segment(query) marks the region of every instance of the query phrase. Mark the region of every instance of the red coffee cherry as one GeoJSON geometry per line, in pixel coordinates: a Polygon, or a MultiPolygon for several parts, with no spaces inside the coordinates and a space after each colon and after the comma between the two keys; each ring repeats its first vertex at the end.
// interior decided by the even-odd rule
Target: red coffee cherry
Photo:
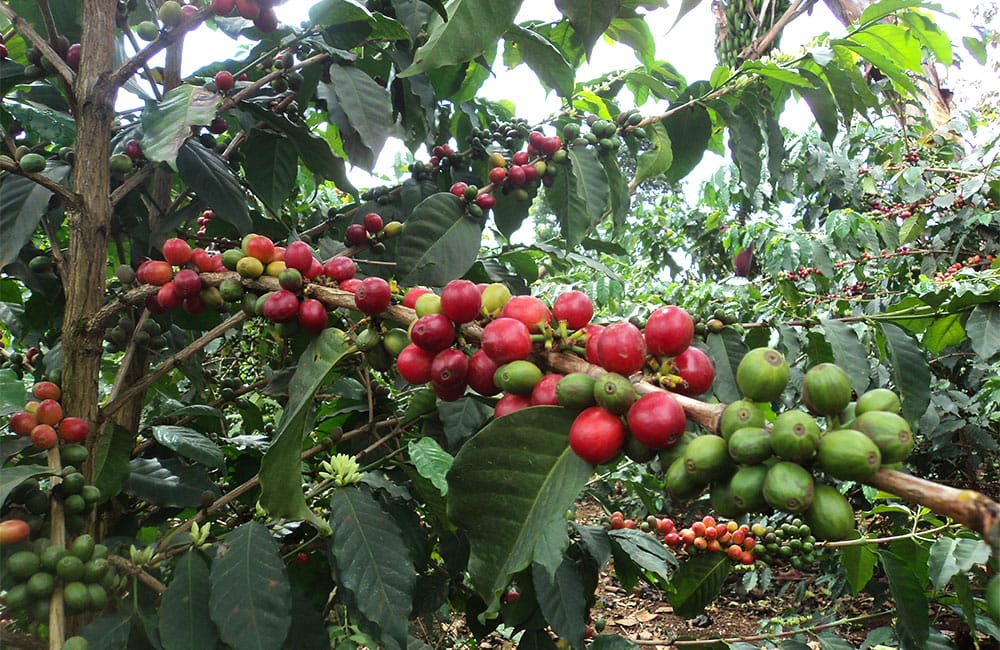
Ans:
{"type": "Polygon", "coordinates": [[[620,418],[599,406],[586,408],[577,416],[570,428],[569,437],[570,448],[583,460],[594,465],[605,463],[613,459],[619,452],[625,440],[626,430],[620,418]]]}
{"type": "Polygon", "coordinates": [[[526,358],[531,353],[531,336],[527,326],[523,322],[510,318],[499,318],[489,323],[484,329],[481,340],[481,347],[492,360],[499,365],[526,358]]]}

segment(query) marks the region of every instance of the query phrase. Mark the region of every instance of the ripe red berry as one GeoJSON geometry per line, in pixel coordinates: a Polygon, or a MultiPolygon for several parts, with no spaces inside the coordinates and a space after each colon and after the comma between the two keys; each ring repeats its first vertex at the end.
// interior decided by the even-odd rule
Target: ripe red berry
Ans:
{"type": "Polygon", "coordinates": [[[244,249],[248,256],[256,258],[265,265],[275,259],[275,247],[273,241],[269,238],[263,235],[253,235],[247,238],[244,249]]]}
{"type": "Polygon", "coordinates": [[[586,339],[585,358],[590,364],[600,365],[600,360],[597,349],[600,336],[605,328],[605,326],[593,324],[586,327],[586,339]]]}
{"type": "Polygon", "coordinates": [[[63,417],[63,410],[61,404],[57,401],[53,399],[45,399],[39,403],[34,414],[39,424],[52,425],[56,425],[63,417]]]}
{"type": "Polygon", "coordinates": [[[309,298],[302,301],[299,306],[298,315],[298,322],[303,329],[309,332],[318,333],[325,329],[328,323],[328,315],[325,306],[318,300],[309,298]]]}
{"type": "Polygon", "coordinates": [[[715,375],[712,363],[707,354],[700,349],[692,346],[688,348],[674,358],[673,363],[678,375],[683,379],[685,383],[675,388],[675,391],[685,395],[692,396],[701,395],[710,389],[714,381],[715,375]]]}
{"type": "Polygon", "coordinates": [[[355,305],[361,312],[371,315],[376,315],[386,310],[391,303],[391,290],[387,281],[382,278],[373,276],[362,280],[359,287],[355,291],[355,305]]]}
{"type": "Polygon", "coordinates": [[[441,312],[454,322],[460,324],[473,321],[479,316],[482,302],[481,293],[475,283],[468,280],[451,280],[443,289],[441,295],[441,312]]]}
{"type": "Polygon", "coordinates": [[[683,436],[686,424],[686,417],[683,409],[672,396],[665,392],[654,392],[642,396],[632,405],[627,414],[629,429],[635,439],[650,449],[663,449],[677,444],[683,436]]]}
{"type": "Polygon", "coordinates": [[[339,282],[338,288],[344,291],[351,293],[355,293],[357,289],[361,283],[361,279],[357,278],[350,278],[339,282]]]}
{"type": "Polygon", "coordinates": [[[599,406],[594,406],[583,410],[572,423],[569,434],[570,447],[583,460],[594,465],[605,463],[613,459],[619,452],[625,440],[625,427],[619,417],[599,406]]]}
{"type": "Polygon", "coordinates": [[[491,322],[484,328],[481,339],[481,347],[492,360],[499,365],[526,358],[531,352],[531,337],[530,332],[525,324],[518,320],[511,318],[502,317],[491,322]]]}
{"type": "Polygon", "coordinates": [[[137,280],[141,283],[157,286],[161,286],[170,281],[173,276],[173,270],[171,265],[164,261],[152,260],[148,260],[142,263],[136,273],[137,280]]]}
{"type": "Polygon", "coordinates": [[[155,297],[157,303],[162,310],[168,311],[179,307],[181,302],[181,297],[178,293],[174,283],[170,281],[161,286],[155,297]]]}
{"type": "Polygon", "coordinates": [[[11,415],[9,423],[9,427],[12,432],[21,436],[29,436],[34,427],[38,425],[38,421],[34,414],[25,411],[21,411],[11,415]]]}
{"type": "Polygon", "coordinates": [[[543,155],[550,156],[552,155],[562,147],[562,139],[558,136],[551,136],[540,140],[535,146],[543,155]]]}
{"type": "Polygon", "coordinates": [[[201,290],[202,286],[200,277],[196,271],[189,269],[183,269],[178,271],[173,280],[173,284],[179,297],[185,298],[198,295],[201,290]]]}
{"type": "Polygon", "coordinates": [[[287,290],[281,289],[270,294],[265,300],[263,307],[263,313],[264,317],[274,322],[288,322],[296,317],[299,309],[299,301],[295,294],[287,290]]]}
{"type": "Polygon", "coordinates": [[[352,246],[359,246],[366,243],[368,239],[368,232],[363,224],[359,224],[355,223],[348,226],[345,233],[345,237],[348,244],[352,246]]]}
{"type": "Polygon", "coordinates": [[[499,418],[514,412],[531,406],[530,398],[529,396],[507,393],[500,398],[494,408],[494,418],[499,418]]]}
{"type": "Polygon", "coordinates": [[[212,0],[211,7],[214,14],[218,16],[227,16],[232,12],[235,7],[235,0],[212,0]]]}
{"type": "Polygon", "coordinates": [[[10,519],[0,522],[0,546],[6,546],[18,544],[25,541],[29,538],[31,530],[29,525],[26,521],[19,519],[10,519]]]}
{"type": "Polygon", "coordinates": [[[337,255],[333,257],[326,262],[323,268],[324,273],[332,279],[339,282],[353,278],[355,276],[357,269],[356,263],[349,257],[337,255]]]}
{"type": "Polygon", "coordinates": [[[301,240],[292,242],[286,247],[284,258],[286,267],[295,269],[305,275],[310,269],[314,260],[312,248],[307,244],[301,240]]]}
{"type": "Polygon", "coordinates": [[[512,160],[513,164],[517,166],[521,166],[527,164],[529,160],[529,156],[528,152],[524,151],[519,151],[513,155],[512,160]]]}
{"type": "Polygon", "coordinates": [[[457,197],[462,198],[465,192],[468,187],[468,184],[463,182],[456,182],[450,187],[449,192],[457,197]]]}
{"type": "Polygon", "coordinates": [[[410,308],[414,308],[419,297],[426,294],[433,293],[430,289],[423,287],[414,287],[409,289],[405,295],[402,302],[403,306],[410,308]]]}
{"type": "Polygon", "coordinates": [[[592,300],[585,293],[575,290],[570,290],[559,295],[554,302],[552,311],[555,321],[565,321],[567,326],[571,330],[581,329],[588,324],[593,316],[594,308],[592,300]]]}
{"type": "Polygon", "coordinates": [[[512,318],[525,324],[531,332],[541,332],[543,325],[549,324],[552,319],[551,312],[544,302],[533,296],[513,296],[502,308],[500,316],[504,318],[512,318]]]}
{"type": "Polygon", "coordinates": [[[364,216],[363,225],[367,233],[375,234],[381,231],[384,225],[382,217],[376,213],[369,213],[364,216]]]}
{"type": "Polygon", "coordinates": [[[597,353],[600,360],[600,365],[609,371],[628,376],[640,370],[644,364],[646,353],[646,348],[642,333],[636,326],[626,321],[620,321],[607,326],[601,334],[597,344],[597,353]]]}
{"type": "Polygon", "coordinates": [[[650,354],[657,357],[664,356],[673,356],[681,353],[690,345],[694,334],[694,323],[688,312],[679,307],[671,305],[657,309],[650,316],[647,321],[644,332],[645,342],[650,354]]]}
{"type": "Polygon", "coordinates": [[[412,384],[423,384],[431,381],[431,367],[435,354],[421,348],[415,344],[411,343],[404,348],[397,357],[396,362],[398,372],[404,380],[412,384]]]}
{"type": "Polygon", "coordinates": [[[510,168],[507,174],[507,177],[511,185],[516,186],[523,185],[526,181],[525,167],[519,166],[515,166],[510,168]]]}
{"type": "Polygon", "coordinates": [[[463,351],[454,348],[448,348],[436,354],[431,364],[431,380],[435,389],[439,388],[447,393],[459,387],[464,391],[468,369],[468,358],[463,351]]]}
{"type": "Polygon", "coordinates": [[[191,255],[191,261],[197,268],[199,272],[213,272],[215,268],[215,261],[213,257],[202,248],[198,247],[193,249],[191,255]]]}
{"type": "Polygon", "coordinates": [[[35,383],[32,389],[32,393],[35,398],[39,400],[44,400],[48,399],[59,400],[61,396],[61,390],[58,385],[50,381],[43,381],[35,383]]]}
{"type": "Polygon", "coordinates": [[[268,5],[262,5],[258,14],[253,20],[254,26],[261,32],[266,34],[271,33],[277,29],[278,23],[276,14],[272,6],[268,5]]]}
{"type": "Polygon", "coordinates": [[[86,420],[78,417],[65,417],[59,423],[58,435],[64,442],[71,443],[79,443],[85,441],[89,433],[89,425],[86,420]]]}
{"type": "Polygon", "coordinates": [[[223,117],[216,117],[212,119],[207,128],[210,133],[218,135],[225,133],[228,129],[228,123],[223,117]]]}
{"type": "MultiPolygon", "coordinates": [[[[66,51],[65,60],[68,66],[75,71],[78,71],[82,52],[82,48],[80,43],[72,43],[66,51]]],[[[6,53],[4,53],[0,58],[6,58],[6,53]]]]}
{"type": "Polygon", "coordinates": [[[414,322],[410,331],[411,341],[428,352],[437,353],[451,346],[455,339],[455,332],[453,323],[445,316],[439,312],[421,317],[414,322]]]}
{"type": "Polygon", "coordinates": [[[58,440],[56,431],[50,424],[38,424],[32,431],[30,435],[32,443],[37,449],[50,449],[56,446],[58,440]]]}
{"type": "Polygon", "coordinates": [[[483,210],[489,210],[496,206],[496,198],[493,194],[487,193],[481,193],[483,194],[478,194],[475,200],[476,205],[483,210]]]}
{"type": "Polygon", "coordinates": [[[227,70],[222,70],[216,73],[214,80],[217,89],[221,92],[229,92],[235,85],[235,79],[233,74],[227,70]]]}
{"type": "Polygon", "coordinates": [[[129,156],[133,160],[138,160],[143,158],[143,151],[140,142],[134,139],[131,139],[126,142],[124,149],[125,154],[129,156]]]}
{"type": "Polygon", "coordinates": [[[532,406],[543,405],[559,405],[558,400],[556,398],[556,386],[563,377],[561,374],[546,374],[535,385],[531,393],[530,398],[532,406]]]}
{"type": "Polygon", "coordinates": [[[507,176],[507,171],[505,167],[498,166],[491,169],[489,173],[489,181],[495,185],[499,185],[504,182],[507,176]]]}
{"type": "Polygon", "coordinates": [[[501,390],[495,385],[494,377],[499,365],[494,362],[481,348],[470,357],[467,378],[468,385],[474,390],[482,395],[489,396],[498,394],[501,390]]]}

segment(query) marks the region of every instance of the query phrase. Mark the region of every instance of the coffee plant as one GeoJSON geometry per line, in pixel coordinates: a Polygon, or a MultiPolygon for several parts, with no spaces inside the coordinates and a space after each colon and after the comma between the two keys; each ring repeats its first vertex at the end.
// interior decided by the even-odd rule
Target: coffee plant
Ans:
{"type": "MultiPolygon", "coordinates": [[[[496,630],[524,648],[637,648],[593,614],[599,577],[610,565],[623,588],[651,584],[683,618],[697,617],[730,586],[767,589],[774,569],[821,571],[832,596],[870,594],[892,614],[892,625],[871,629],[864,646],[957,647],[928,614],[945,611],[974,645],[1000,641],[998,461],[1000,288],[997,143],[977,111],[936,130],[918,110],[929,70],[984,55],[989,34],[958,49],[935,22],[938,7],[916,1],[880,0],[795,52],[778,49],[782,29],[812,2],[717,2],[719,67],[707,80],[689,81],[658,56],[645,16],[665,2],[556,0],[553,21],[518,21],[519,0],[319,0],[301,25],[282,24],[271,0],[198,1],[8,0],[0,3],[0,351],[0,566],[0,642],[22,648],[420,648],[446,645],[442,623],[463,618],[475,644],[496,630]],[[518,116],[515,102],[487,100],[479,89],[501,65],[527,65],[561,108],[537,124],[518,116]],[[577,76],[602,38],[633,49],[641,64],[590,81],[577,76]],[[348,166],[372,171],[391,136],[412,152],[385,187],[355,188],[348,166]],[[250,44],[228,61],[184,48],[186,35],[203,26],[250,44]],[[709,151],[731,161],[705,182],[693,206],[683,184],[709,151]],[[785,107],[802,99],[817,128],[794,134],[779,124],[785,107]],[[578,521],[572,510],[583,496],[606,507],[603,521],[578,521]],[[139,109],[119,106],[121,90],[141,98],[139,109]]],[[[848,647],[836,630],[850,619],[836,608],[810,613],[762,643],[848,647]]]]}

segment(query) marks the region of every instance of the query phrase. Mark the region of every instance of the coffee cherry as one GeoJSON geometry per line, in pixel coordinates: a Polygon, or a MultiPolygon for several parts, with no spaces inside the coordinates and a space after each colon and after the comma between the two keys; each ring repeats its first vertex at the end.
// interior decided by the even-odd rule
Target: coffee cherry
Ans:
{"type": "Polygon", "coordinates": [[[364,216],[363,225],[367,233],[375,234],[381,231],[383,227],[383,219],[378,213],[369,213],[364,216]]]}
{"type": "Polygon", "coordinates": [[[334,256],[324,264],[323,270],[325,274],[335,281],[340,282],[353,278],[355,276],[357,268],[356,264],[351,258],[344,256],[334,256]]]}
{"type": "Polygon", "coordinates": [[[479,316],[482,301],[481,294],[475,283],[468,280],[453,280],[444,287],[440,299],[441,312],[454,322],[460,324],[473,321],[479,316]]]}
{"type": "Polygon", "coordinates": [[[413,324],[410,330],[411,341],[423,349],[435,354],[451,346],[455,339],[455,332],[453,323],[444,314],[428,314],[417,319],[413,324]]]}
{"type": "Polygon", "coordinates": [[[611,460],[617,455],[625,441],[625,427],[618,416],[598,406],[594,406],[586,409],[579,414],[571,425],[569,436],[570,447],[583,460],[594,465],[605,463],[611,460]]]}
{"type": "Polygon", "coordinates": [[[376,315],[386,310],[391,303],[391,290],[387,281],[382,278],[373,276],[363,280],[355,292],[355,305],[362,312],[369,315],[376,315]]]}
{"type": "Polygon", "coordinates": [[[484,328],[481,340],[481,346],[485,353],[498,365],[525,358],[531,353],[531,338],[529,329],[523,322],[510,318],[502,317],[491,322],[484,328]]]}
{"type": "Polygon", "coordinates": [[[412,384],[423,384],[431,381],[431,367],[435,354],[425,350],[415,344],[411,343],[400,352],[396,360],[397,369],[403,379],[412,384]]]}
{"type": "Polygon", "coordinates": [[[605,327],[597,343],[597,354],[600,360],[600,365],[609,371],[614,372],[627,376],[639,371],[642,367],[645,360],[646,348],[642,333],[637,327],[626,321],[621,321],[605,327]]]}
{"type": "Polygon", "coordinates": [[[359,246],[368,242],[368,232],[363,224],[351,224],[346,228],[345,236],[347,243],[352,246],[359,246]]]}
{"type": "Polygon", "coordinates": [[[594,308],[592,300],[583,292],[572,290],[560,294],[554,302],[552,310],[553,316],[556,321],[565,321],[568,328],[572,330],[582,329],[588,324],[593,316],[594,308]]]}

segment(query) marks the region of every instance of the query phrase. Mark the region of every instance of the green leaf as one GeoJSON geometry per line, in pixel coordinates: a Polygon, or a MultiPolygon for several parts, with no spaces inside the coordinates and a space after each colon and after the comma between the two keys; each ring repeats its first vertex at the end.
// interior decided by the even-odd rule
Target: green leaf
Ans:
{"type": "Polygon", "coordinates": [[[742,395],[735,378],[737,369],[748,348],[738,333],[728,328],[719,333],[709,333],[706,339],[707,351],[715,369],[715,379],[712,386],[712,393],[723,403],[728,403],[740,400],[742,395]]]}
{"type": "Polygon", "coordinates": [[[497,202],[492,211],[493,220],[497,229],[508,239],[520,228],[528,214],[534,198],[536,194],[536,190],[530,190],[530,198],[526,200],[519,199],[516,192],[505,193],[501,192],[495,194],[497,202]]]}
{"type": "Polygon", "coordinates": [[[216,498],[219,494],[219,490],[203,468],[184,464],[179,459],[135,458],[129,463],[129,476],[125,483],[126,488],[133,492],[138,498],[160,506],[185,508],[200,506],[203,492],[209,492],[216,498]]]}
{"type": "Polygon", "coordinates": [[[129,477],[131,455],[135,442],[135,436],[127,429],[119,425],[113,425],[108,427],[100,437],[94,455],[95,486],[99,488],[103,502],[119,494],[125,481],[129,477]]]}
{"type": "Polygon", "coordinates": [[[838,636],[833,630],[824,630],[816,636],[820,646],[820,650],[855,650],[855,645],[838,636]]]}
{"type": "Polygon", "coordinates": [[[388,91],[358,67],[333,64],[330,68],[330,82],[318,84],[317,96],[327,101],[331,119],[340,129],[344,147],[350,158],[351,163],[371,172],[388,137],[393,134],[394,126],[391,101],[388,91]]]}
{"type": "Polygon", "coordinates": [[[923,73],[921,43],[910,35],[910,31],[896,24],[879,23],[871,25],[851,36],[854,41],[862,43],[875,50],[879,50],[894,61],[912,72],[923,73]]]}
{"type": "Polygon", "coordinates": [[[121,613],[114,613],[98,617],[92,621],[80,631],[79,635],[85,638],[89,643],[88,647],[97,650],[126,650],[129,646],[129,639],[131,631],[131,619],[129,615],[121,613]]]}
{"type": "Polygon", "coordinates": [[[397,525],[380,507],[372,496],[358,487],[352,486],[336,490],[331,497],[329,524],[333,532],[329,544],[338,584],[350,593],[351,598],[359,611],[368,621],[379,627],[383,639],[394,639],[400,646],[406,647],[408,622],[416,580],[416,572],[397,525]]]}
{"type": "Polygon", "coordinates": [[[644,17],[636,17],[634,13],[632,17],[627,18],[619,17],[614,18],[606,30],[607,37],[614,41],[626,44],[633,49],[638,59],[646,66],[652,68],[656,63],[655,55],[656,45],[655,38],[652,33],[647,22],[644,17]]]}
{"type": "Polygon", "coordinates": [[[183,182],[187,185],[202,199],[209,204],[220,219],[234,226],[241,235],[249,234],[253,228],[244,191],[240,183],[224,160],[214,151],[193,140],[187,140],[176,154],[176,167],[183,182]]]}
{"type": "Polygon", "coordinates": [[[838,129],[838,118],[837,107],[830,89],[822,79],[808,70],[800,69],[799,72],[803,77],[811,82],[811,86],[807,87],[796,86],[796,90],[807,103],[821,130],[822,139],[829,143],[833,142],[836,137],[838,129]]]}
{"type": "Polygon", "coordinates": [[[559,220],[561,232],[568,249],[574,247],[582,241],[593,227],[601,221],[610,196],[610,188],[604,168],[593,149],[588,147],[571,147],[568,151],[568,162],[560,167],[553,183],[546,191],[546,197],[550,208],[559,220]]]}
{"type": "MultiPolygon", "coordinates": [[[[631,196],[629,190],[629,185],[624,176],[617,159],[615,156],[603,156],[601,160],[609,183],[609,200],[615,232],[620,232],[625,226],[627,217],[631,207],[631,196]]],[[[609,245],[609,242],[602,242],[593,246],[609,245]]],[[[583,244],[587,247],[587,239],[583,244]]]]}
{"type": "Polygon", "coordinates": [[[923,234],[927,221],[927,216],[918,214],[905,219],[899,228],[899,240],[900,244],[907,244],[917,240],[923,234]]]}
{"type": "Polygon", "coordinates": [[[4,107],[20,122],[25,132],[30,133],[40,139],[68,146],[76,140],[76,123],[70,115],[39,103],[28,100],[7,100],[4,107]]]}
{"type": "Polygon", "coordinates": [[[727,119],[727,125],[730,129],[729,145],[735,162],[740,173],[740,178],[745,187],[743,191],[748,196],[752,196],[759,185],[761,176],[762,164],[761,154],[764,149],[764,138],[759,124],[756,115],[749,106],[741,102],[732,110],[731,114],[727,119]]]}
{"type": "Polygon", "coordinates": [[[177,159],[181,147],[191,137],[191,127],[209,124],[215,117],[221,98],[219,94],[207,91],[202,87],[184,84],[167,92],[158,104],[148,104],[142,113],[143,136],[141,142],[143,154],[149,160],[156,162],[165,162],[172,168],[179,171],[177,159]]]}
{"type": "Polygon", "coordinates": [[[968,36],[964,36],[962,39],[963,44],[972,57],[981,65],[985,65],[988,59],[987,56],[986,43],[985,39],[978,39],[968,36]]]}
{"type": "Polygon", "coordinates": [[[681,19],[700,4],[702,0],[682,0],[680,8],[674,22],[671,26],[669,32],[681,21],[681,19]]]}
{"type": "Polygon", "coordinates": [[[858,23],[864,24],[876,22],[901,10],[911,8],[923,6],[925,3],[921,0],[880,0],[867,6],[863,11],[858,23]]]}
{"type": "Polygon", "coordinates": [[[843,47],[850,50],[865,60],[874,65],[900,89],[904,90],[911,94],[917,94],[918,90],[902,68],[896,64],[879,49],[874,49],[863,43],[850,39],[836,39],[830,43],[836,48],[843,47]]]}
{"type": "Polygon", "coordinates": [[[8,368],[0,369],[0,416],[6,416],[23,410],[25,404],[28,400],[28,393],[24,386],[12,369],[8,368]]]}
{"type": "Polygon", "coordinates": [[[575,71],[552,43],[535,31],[514,24],[503,36],[508,49],[515,48],[520,57],[536,74],[543,82],[563,97],[571,97],[575,86],[575,71]]]}
{"type": "Polygon", "coordinates": [[[559,638],[567,639],[573,648],[582,648],[586,631],[587,603],[581,565],[564,556],[554,576],[550,574],[543,565],[536,562],[532,564],[532,580],[539,606],[546,621],[559,638]]]}
{"type": "MultiPolygon", "coordinates": [[[[699,103],[689,106],[670,115],[662,120],[672,145],[673,162],[665,175],[670,182],[676,182],[683,178],[695,168],[702,159],[711,139],[713,130],[712,119],[705,107],[699,103]]],[[[671,108],[682,104],[696,96],[701,89],[700,85],[694,84],[672,104],[671,108]]]]}
{"type": "Polygon", "coordinates": [[[980,539],[949,537],[943,537],[936,540],[931,546],[928,564],[931,582],[938,589],[943,589],[956,574],[969,571],[974,565],[987,563],[991,555],[991,547],[980,539]]]}
{"type": "Polygon", "coordinates": [[[903,329],[893,324],[884,322],[880,324],[886,341],[896,387],[901,397],[901,415],[910,422],[916,422],[925,412],[930,402],[930,393],[931,373],[925,354],[913,339],[903,329]]]}
{"type": "Polygon", "coordinates": [[[896,633],[902,647],[923,647],[928,638],[930,629],[930,618],[925,588],[914,572],[902,558],[887,550],[880,550],[878,554],[886,574],[895,603],[897,617],[896,626],[896,633]]]}
{"type": "Polygon", "coordinates": [[[632,184],[636,186],[646,179],[653,178],[667,171],[673,163],[673,153],[670,138],[665,125],[665,120],[651,123],[646,129],[646,133],[650,141],[650,150],[644,152],[638,156],[636,173],[632,184]]]}
{"type": "Polygon", "coordinates": [[[216,647],[218,634],[209,614],[210,571],[208,563],[200,551],[192,549],[179,558],[174,566],[173,578],[162,596],[159,609],[159,630],[160,640],[165,650],[200,650],[207,647],[216,647]]]}
{"type": "Polygon", "coordinates": [[[439,417],[443,425],[445,434],[451,447],[456,449],[461,442],[478,432],[482,427],[493,415],[493,408],[473,397],[464,397],[454,401],[440,403],[437,408],[439,417]]]}
{"type": "Polygon", "coordinates": [[[186,427],[166,425],[153,426],[153,434],[157,442],[189,459],[215,469],[225,469],[225,456],[220,448],[211,440],[197,431],[186,427]]]}
{"type": "Polygon", "coordinates": [[[848,582],[853,594],[857,595],[863,590],[874,575],[874,568],[877,562],[878,558],[872,546],[867,544],[852,545],[841,548],[841,563],[844,567],[848,582]]]}
{"type": "Polygon", "coordinates": [[[609,537],[617,559],[624,555],[632,562],[646,571],[650,571],[664,580],[669,580],[672,567],[677,567],[677,560],[667,547],[655,538],[641,531],[633,529],[618,529],[609,531],[609,537]]]}
{"type": "Polygon", "coordinates": [[[443,495],[447,495],[448,489],[446,474],[453,464],[454,458],[443,449],[433,438],[427,436],[408,442],[408,453],[418,473],[429,480],[443,495]]]}
{"type": "Polygon", "coordinates": [[[966,331],[962,324],[962,314],[950,314],[933,320],[923,335],[923,345],[933,354],[938,354],[947,347],[960,344],[968,338],[966,331]]]}
{"type": "Polygon", "coordinates": [[[17,466],[5,467],[0,478],[0,508],[4,505],[9,495],[15,488],[26,480],[36,476],[49,475],[53,473],[47,466],[23,465],[15,465],[17,466]]]}
{"type": "Polygon", "coordinates": [[[435,15],[428,23],[428,37],[426,42],[418,48],[414,56],[414,63],[399,75],[404,78],[436,69],[471,61],[497,43],[513,22],[522,4],[522,0],[451,0],[446,4],[447,20],[435,15]]]}
{"type": "Polygon", "coordinates": [[[448,192],[441,192],[430,196],[417,206],[405,223],[398,245],[397,262],[397,272],[401,282],[409,286],[421,285],[442,286],[451,280],[462,277],[476,260],[482,235],[481,226],[466,215],[462,200],[448,192]]]}
{"type": "Polygon", "coordinates": [[[275,432],[272,443],[262,460],[259,473],[261,485],[260,504],[274,517],[315,520],[315,516],[306,502],[302,487],[300,460],[304,437],[311,424],[310,411],[314,403],[315,393],[327,380],[337,363],[351,351],[344,333],[336,328],[326,328],[313,340],[300,357],[294,374],[289,383],[289,398],[275,432]]]}
{"type": "Polygon", "coordinates": [[[270,132],[253,129],[243,148],[243,154],[254,163],[245,167],[245,178],[256,195],[272,213],[280,214],[282,205],[296,186],[298,167],[297,147],[287,138],[270,132]]]}
{"type": "Polygon", "coordinates": [[[860,342],[854,330],[844,322],[830,319],[821,319],[821,325],[833,351],[834,362],[848,374],[852,387],[859,395],[867,389],[870,383],[867,350],[860,342]]]}
{"type": "Polygon", "coordinates": [[[969,315],[965,325],[972,348],[977,354],[985,360],[992,360],[1000,351],[1000,308],[995,304],[982,303],[976,306],[969,315]]]}
{"type": "Polygon", "coordinates": [[[546,536],[547,530],[558,528],[565,531],[565,514],[592,473],[592,467],[573,453],[568,446],[568,430],[575,416],[566,409],[546,406],[524,409],[495,420],[462,447],[448,475],[449,490],[448,501],[449,519],[465,531],[470,541],[471,551],[468,567],[472,584],[487,602],[487,613],[497,612],[499,605],[499,595],[511,576],[529,565],[535,553],[535,545],[546,536]]]}
{"type": "Polygon", "coordinates": [[[281,650],[291,622],[291,589],[279,546],[265,526],[258,522],[252,521],[238,527],[225,537],[212,564],[210,578],[209,612],[218,629],[221,641],[234,648],[260,650],[281,650]]]}
{"type": "Polygon", "coordinates": [[[704,608],[720,595],[726,578],[730,572],[730,562],[724,553],[693,556],[681,564],[671,577],[670,584],[673,591],[667,594],[668,601],[673,606],[675,614],[684,618],[692,618],[700,614],[704,608]]]}
{"type": "Polygon", "coordinates": [[[622,4],[622,0],[556,0],[556,6],[563,14],[583,41],[587,58],[590,59],[594,45],[620,11],[622,4]]]}
{"type": "MultiPolygon", "coordinates": [[[[22,247],[29,242],[47,209],[52,192],[30,179],[14,174],[5,173],[0,175],[0,231],[3,235],[0,239],[0,268],[14,261],[22,247]]],[[[42,174],[57,183],[64,183],[69,175],[70,166],[60,163],[49,162],[42,174]]]]}

